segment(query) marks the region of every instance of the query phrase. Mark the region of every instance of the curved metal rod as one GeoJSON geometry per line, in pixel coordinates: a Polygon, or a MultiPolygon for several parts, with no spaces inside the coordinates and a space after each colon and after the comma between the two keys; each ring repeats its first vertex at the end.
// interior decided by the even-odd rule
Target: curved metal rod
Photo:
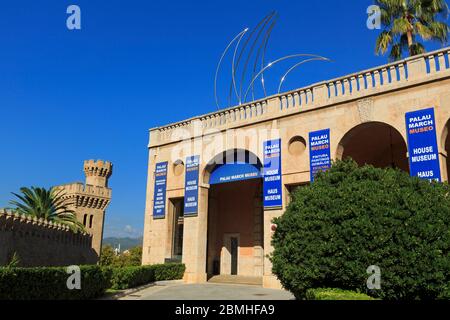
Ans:
{"type": "Polygon", "coordinates": [[[234,90],[236,95],[239,102],[239,104],[241,104],[240,100],[241,100],[237,91],[237,88],[235,78],[235,60],[236,56],[240,43],[242,39],[245,35],[249,29],[250,28],[246,28],[240,37],[236,45],[233,57],[232,64],[232,81],[234,90]]]}
{"type": "MultiPolygon", "coordinates": [[[[240,52],[236,63],[233,64],[235,72],[233,76],[232,74],[232,80],[236,75],[236,70],[237,70],[241,60],[243,54],[247,46],[251,39],[252,39],[253,35],[263,22],[265,20],[269,17],[267,16],[259,22],[257,26],[253,29],[252,30],[246,40],[240,52]]],[[[231,81],[230,84],[228,99],[228,104],[231,105],[231,100],[233,89],[233,84],[236,82],[231,81]]],[[[238,95],[236,91],[237,98],[240,105],[241,93],[240,91],[238,95]]]]}
{"type": "Polygon", "coordinates": [[[274,10],[272,13],[268,15],[260,22],[255,30],[256,31],[262,23],[263,23],[261,28],[259,30],[253,42],[246,60],[242,74],[239,87],[239,95],[242,96],[242,91],[249,62],[250,62],[252,56],[256,45],[262,33],[266,27],[269,22],[273,17],[276,12],[274,10]]]}
{"type": "Polygon", "coordinates": [[[248,31],[248,27],[236,35],[235,37],[228,45],[224,51],[220,59],[216,70],[214,84],[214,93],[216,104],[218,109],[220,109],[219,102],[217,95],[217,80],[219,71],[223,60],[226,54],[231,46],[243,33],[248,31]]]}
{"type": "Polygon", "coordinates": [[[317,55],[307,54],[295,54],[291,55],[285,56],[274,61],[269,63],[269,64],[260,71],[258,73],[252,80],[249,86],[246,91],[244,98],[244,102],[245,101],[252,86],[256,79],[268,69],[274,65],[285,60],[298,57],[307,57],[320,58],[327,59],[325,58],[317,55]]]}
{"type": "Polygon", "coordinates": [[[280,81],[277,94],[280,94],[282,85],[284,82],[286,78],[293,70],[302,65],[308,62],[315,61],[327,61],[331,62],[331,60],[327,58],[312,58],[300,62],[291,67],[282,77],[280,81]]]}
{"type": "MultiPolygon", "coordinates": [[[[267,42],[275,26],[277,21],[277,17],[274,15],[275,18],[270,25],[267,30],[263,40],[261,44],[258,49],[253,68],[252,76],[252,80],[256,74],[256,70],[260,55],[262,50],[267,48],[267,42]]],[[[254,90],[254,86],[252,83],[252,99],[255,100],[254,90]]],[[[265,86],[263,81],[262,84],[264,92],[265,92],[265,86]]],[[[264,62],[261,67],[262,68],[264,64],[264,62]]]]}
{"type": "MultiPolygon", "coordinates": [[[[262,56],[261,65],[261,69],[265,65],[265,61],[266,53],[269,42],[273,29],[272,29],[268,35],[268,36],[265,43],[262,56]]],[[[267,94],[265,84],[264,71],[261,76],[262,85],[265,97],[267,94]]],[[[275,22],[277,21],[278,17],[277,18],[275,22]]]]}

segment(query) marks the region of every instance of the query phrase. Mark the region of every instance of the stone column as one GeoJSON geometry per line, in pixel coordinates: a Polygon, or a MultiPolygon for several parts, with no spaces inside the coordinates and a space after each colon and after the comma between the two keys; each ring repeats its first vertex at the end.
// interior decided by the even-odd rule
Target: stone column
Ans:
{"type": "Polygon", "coordinates": [[[207,244],[208,208],[208,200],[209,186],[205,185],[199,185],[198,211],[198,215],[196,216],[184,218],[183,248],[183,262],[186,266],[186,271],[184,276],[184,280],[189,283],[202,283],[207,281],[206,265],[207,261],[207,244]]]}
{"type": "Polygon", "coordinates": [[[281,289],[282,287],[279,281],[276,277],[272,272],[272,264],[267,256],[273,252],[273,248],[271,244],[272,237],[272,233],[271,229],[272,221],[273,219],[282,215],[283,213],[283,209],[278,210],[264,210],[264,255],[265,253],[264,260],[264,266],[263,287],[266,288],[281,289]]]}
{"type": "Polygon", "coordinates": [[[447,151],[442,148],[441,149],[439,153],[440,170],[441,176],[441,181],[444,182],[448,181],[447,163],[447,159],[448,155],[447,151]]]}

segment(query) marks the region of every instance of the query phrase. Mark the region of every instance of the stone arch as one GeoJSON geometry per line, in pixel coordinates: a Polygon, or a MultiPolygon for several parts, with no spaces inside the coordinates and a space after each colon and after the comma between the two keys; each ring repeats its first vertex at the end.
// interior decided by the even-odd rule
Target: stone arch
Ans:
{"type": "Polygon", "coordinates": [[[242,149],[229,149],[218,154],[211,159],[206,165],[202,175],[202,180],[204,184],[209,184],[210,175],[218,165],[229,163],[245,163],[257,165],[258,167],[262,167],[262,163],[257,155],[252,152],[248,150],[242,149]]]}
{"type": "Polygon", "coordinates": [[[236,168],[235,164],[250,164],[254,174],[263,167],[260,159],[253,153],[245,149],[230,149],[218,154],[209,161],[204,170],[202,179],[204,183],[210,185],[208,190],[207,239],[206,272],[209,278],[217,276],[241,276],[262,277],[264,270],[264,228],[262,192],[263,185],[261,176],[248,179],[226,181],[217,183],[217,179],[210,180],[216,172],[219,176],[225,167],[236,168]],[[233,254],[232,238],[236,246],[233,254]]]}
{"type": "Polygon", "coordinates": [[[372,165],[379,168],[392,167],[398,168],[409,173],[409,166],[407,156],[407,145],[403,137],[399,131],[391,125],[381,122],[368,122],[359,125],[349,130],[342,138],[338,146],[336,154],[336,159],[344,159],[350,157],[354,160],[361,166],[367,164],[372,165]]]}

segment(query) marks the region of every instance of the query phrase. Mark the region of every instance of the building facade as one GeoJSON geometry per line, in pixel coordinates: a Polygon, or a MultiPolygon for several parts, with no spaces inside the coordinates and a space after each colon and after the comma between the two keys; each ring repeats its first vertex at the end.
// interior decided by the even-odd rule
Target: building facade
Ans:
{"type": "Polygon", "coordinates": [[[315,171],[327,169],[333,159],[353,158],[360,165],[369,164],[379,167],[396,167],[420,178],[447,181],[449,162],[447,156],[450,145],[448,134],[450,114],[450,81],[449,48],[440,50],[313,85],[282,94],[150,130],[148,173],[143,251],[143,264],[150,264],[179,259],[186,264],[185,281],[193,283],[206,282],[212,275],[234,275],[261,278],[264,287],[278,288],[280,284],[272,272],[271,263],[267,256],[271,253],[272,219],[281,215],[289,202],[291,190],[313,182],[315,171]]]}
{"type": "Polygon", "coordinates": [[[85,226],[86,230],[92,237],[92,246],[98,256],[100,256],[102,244],[104,224],[106,209],[111,200],[112,191],[108,186],[108,181],[112,173],[113,166],[111,162],[99,160],[98,161],[88,160],[84,162],[84,171],[86,178],[85,183],[74,183],[57,186],[56,188],[64,191],[64,197],[70,204],[70,208],[75,211],[78,220],[85,226]]]}

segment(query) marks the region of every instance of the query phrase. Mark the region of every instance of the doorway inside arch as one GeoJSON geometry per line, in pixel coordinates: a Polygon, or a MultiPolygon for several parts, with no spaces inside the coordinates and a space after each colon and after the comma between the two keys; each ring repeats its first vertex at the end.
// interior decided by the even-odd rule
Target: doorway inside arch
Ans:
{"type": "Polygon", "coordinates": [[[262,179],[260,171],[260,164],[251,164],[247,162],[227,163],[215,166],[210,175],[210,186],[208,204],[208,214],[207,273],[209,278],[226,280],[223,282],[238,282],[245,278],[262,278],[264,257],[263,242],[263,222],[262,179]]]}
{"type": "Polygon", "coordinates": [[[361,166],[368,164],[378,168],[384,168],[388,167],[397,168],[409,173],[409,166],[407,156],[407,146],[401,134],[394,128],[388,124],[377,122],[372,122],[359,125],[348,132],[341,141],[339,145],[341,152],[341,159],[351,158],[361,166]]]}

